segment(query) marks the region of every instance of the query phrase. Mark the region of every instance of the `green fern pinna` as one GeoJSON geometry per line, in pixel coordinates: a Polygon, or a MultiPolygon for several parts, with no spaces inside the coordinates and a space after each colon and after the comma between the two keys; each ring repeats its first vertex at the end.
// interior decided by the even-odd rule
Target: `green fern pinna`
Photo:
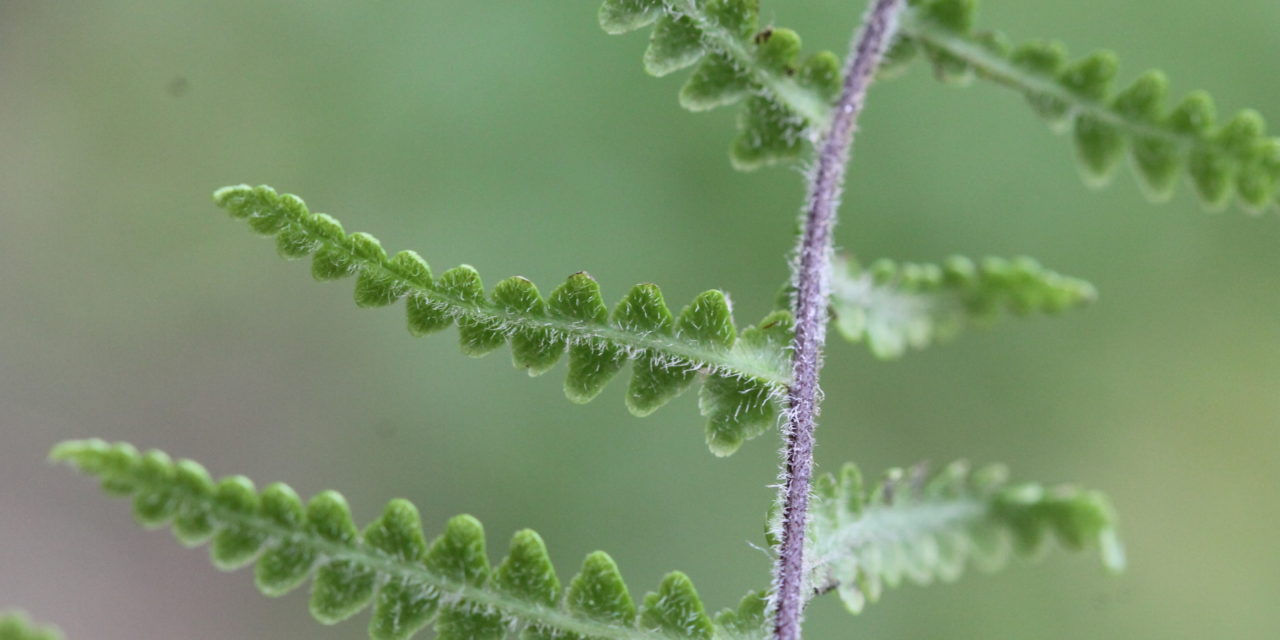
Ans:
{"type": "MultiPolygon", "coordinates": [[[[409,333],[424,336],[456,325],[463,353],[479,357],[508,345],[515,367],[538,376],[566,358],[565,394],[574,402],[588,402],[630,363],[626,406],[642,417],[696,385],[710,451],[722,456],[782,424],[785,486],[766,528],[777,559],[773,580],[716,615],[708,612],[689,577],[674,571],[643,598],[635,599],[607,553],[590,553],[572,579],[562,581],[540,536],[529,529],[513,534],[506,555],[493,565],[481,523],[466,514],[450,519],[429,543],[413,504],[393,499],[377,520],[359,529],[341,495],[328,490],[304,501],[284,483],[258,488],[242,475],[215,480],[197,463],[94,439],[59,444],[50,456],[100,479],[107,492],[131,498],[136,519],[146,528],[169,526],[182,545],[207,545],[214,565],[226,571],[253,564],[257,587],[275,597],[310,583],[310,612],[323,624],[340,622],[371,606],[369,636],[378,639],[408,638],[429,625],[444,639],[798,639],[799,620],[786,618],[817,596],[834,591],[855,614],[905,579],[918,584],[957,579],[967,565],[996,570],[1011,553],[1035,557],[1051,538],[1066,550],[1097,549],[1109,570],[1125,566],[1112,508],[1103,494],[1068,486],[1010,483],[1002,466],[893,469],[868,489],[853,464],[836,474],[811,477],[812,447],[799,437],[813,429],[803,403],[817,400],[817,353],[804,351],[816,330],[819,350],[828,320],[850,341],[864,341],[877,357],[893,358],[1006,314],[1053,313],[1091,302],[1093,286],[1043,267],[1030,258],[949,259],[938,265],[832,258],[829,236],[854,125],[871,74],[888,78],[921,57],[946,84],[988,80],[1020,92],[1055,131],[1071,133],[1082,174],[1091,185],[1106,181],[1126,154],[1149,196],[1167,199],[1184,173],[1207,208],[1236,204],[1253,213],[1275,210],[1280,184],[1280,140],[1265,136],[1261,117],[1246,109],[1218,126],[1211,98],[1197,91],[1166,109],[1167,80],[1152,70],[1116,92],[1117,60],[1105,51],[1070,62],[1061,44],[1039,41],[1015,46],[1000,32],[974,30],[974,0],[874,0],[845,64],[828,51],[804,55],[795,31],[761,24],[758,0],[607,0],[598,12],[603,29],[614,35],[652,27],[643,67],[657,77],[690,68],[679,102],[694,112],[743,102],[729,158],[741,170],[810,158],[809,193],[795,272],[777,311],[740,331],[723,292],[707,290],[674,313],[655,284],[638,284],[612,305],[586,271],[572,274],[546,294],[521,276],[507,278],[487,291],[477,270],[464,264],[437,274],[412,250],[390,254],[369,234],[346,232],[338,221],[268,187],[232,186],[215,192],[216,204],[274,242],[285,259],[309,258],[317,281],[353,277],[356,305],[382,308],[403,300],[409,333]]],[[[0,639],[49,637],[13,617],[0,623],[0,639]]]]}
{"type": "MultiPolygon", "coordinates": [[[[636,605],[612,558],[600,551],[587,555],[576,577],[562,584],[539,534],[526,529],[513,535],[506,558],[491,567],[482,525],[468,514],[451,518],[433,542],[427,543],[416,508],[405,500],[391,500],[379,518],[362,529],[355,526],[344,498],[334,491],[321,492],[304,503],[290,487],[276,482],[259,490],[243,475],[215,480],[194,460],[173,460],[161,451],[140,452],[128,444],[90,440],[61,443],[50,455],[100,479],[106,492],[132,498],[135,518],[146,528],[169,526],[180,543],[191,546],[208,543],[211,560],[220,569],[233,570],[254,562],[256,586],[267,596],[281,596],[311,580],[310,611],[319,622],[337,623],[372,605],[370,638],[406,638],[431,623],[438,637],[461,640],[516,636],[523,638],[766,638],[763,592],[748,594],[738,607],[709,616],[689,577],[674,571],[636,605]]],[[[958,577],[967,560],[989,570],[999,567],[1011,550],[1033,556],[1051,535],[1067,548],[1099,547],[1111,569],[1123,567],[1110,508],[1102,495],[1066,487],[1009,484],[1002,469],[993,467],[971,474],[959,462],[931,479],[894,469],[871,491],[864,490],[856,467],[848,464],[838,478],[828,476],[819,481],[812,525],[816,546],[811,574],[813,595],[835,589],[855,612],[905,577],[919,584],[958,577]]]]}

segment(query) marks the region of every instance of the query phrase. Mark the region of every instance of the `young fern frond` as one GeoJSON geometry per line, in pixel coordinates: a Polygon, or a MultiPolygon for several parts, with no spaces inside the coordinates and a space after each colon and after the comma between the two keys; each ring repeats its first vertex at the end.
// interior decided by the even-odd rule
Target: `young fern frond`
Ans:
{"type": "Polygon", "coordinates": [[[831,307],[837,329],[850,342],[864,341],[877,357],[888,359],[900,357],[909,347],[919,349],[938,341],[950,339],[967,325],[992,323],[1003,314],[1055,313],[1091,302],[1097,297],[1094,287],[1085,281],[1060,275],[1025,257],[1014,259],[987,258],[976,264],[967,258],[954,256],[941,265],[906,263],[901,265],[885,260],[877,261],[865,269],[849,258],[838,257],[832,267],[831,307]]]}
{"type": "Polygon", "coordinates": [[[605,0],[599,11],[599,22],[607,33],[620,34],[656,23],[643,61],[648,72],[658,77],[698,64],[678,95],[682,106],[696,112],[747,100],[739,122],[739,133],[730,150],[731,161],[736,168],[749,170],[798,158],[805,142],[828,125],[832,104],[840,88],[840,62],[831,52],[820,52],[800,61],[800,37],[792,30],[780,28],[759,29],[759,0],[605,0]]]}
{"type": "Polygon", "coordinates": [[[427,263],[415,252],[403,251],[389,257],[376,238],[364,233],[347,234],[335,218],[309,212],[300,197],[278,194],[269,187],[240,185],[217,190],[214,197],[217,204],[261,234],[276,236],[278,253],[289,260],[313,255],[312,275],[321,282],[356,275],[355,301],[361,307],[383,307],[405,298],[409,332],[421,336],[457,324],[464,354],[482,356],[510,342],[514,364],[535,376],[552,368],[566,350],[569,354],[565,393],[572,402],[591,401],[630,359],[635,362],[625,402],[634,415],[647,415],[685,391],[699,377],[706,378],[700,393],[700,410],[707,418],[706,435],[709,448],[717,455],[730,455],[745,441],[775,425],[775,398],[787,384],[791,322],[788,312],[775,312],[738,335],[726,295],[714,290],[701,294],[676,317],[667,307],[656,284],[639,284],[609,313],[596,282],[584,272],[572,275],[545,299],[531,282],[519,276],[501,281],[487,298],[478,272],[465,264],[434,277],[427,263]]]}
{"type": "Polygon", "coordinates": [[[1000,466],[987,467],[970,475],[968,465],[957,461],[930,480],[922,467],[907,471],[891,469],[880,484],[866,492],[857,467],[847,463],[838,478],[828,473],[815,483],[816,504],[811,513],[811,595],[836,590],[850,612],[859,613],[867,603],[877,601],[885,587],[896,587],[905,578],[919,585],[958,579],[967,562],[987,571],[1001,568],[1012,550],[1022,556],[1038,556],[1051,533],[1066,550],[1099,549],[1106,568],[1118,572],[1124,568],[1124,554],[1116,532],[1114,511],[1104,494],[1065,486],[1050,488],[1037,484],[1007,484],[1007,472],[1000,466]]]}
{"type": "Polygon", "coordinates": [[[368,635],[375,640],[397,640],[411,637],[430,622],[441,640],[581,640],[586,638],[625,640],[704,640],[736,638],[757,640],[764,637],[762,597],[750,594],[736,610],[721,613],[713,624],[688,576],[673,571],[637,607],[611,558],[601,551],[587,555],[580,573],[563,589],[539,535],[529,529],[515,533],[507,558],[491,569],[482,525],[469,515],[453,517],[433,543],[426,542],[416,508],[406,500],[391,500],[379,518],[359,532],[343,497],[325,490],[304,504],[290,487],[275,483],[258,492],[249,479],[235,475],[215,482],[198,463],[188,460],[173,461],[159,450],[142,453],[130,445],[86,440],[60,443],[50,455],[100,479],[108,492],[133,498],[135,518],[146,528],[170,525],[177,540],[191,547],[208,542],[213,565],[229,571],[254,563],[256,585],[267,597],[284,595],[311,579],[310,611],[319,622],[333,625],[373,605],[368,635]]]}
{"type": "Polygon", "coordinates": [[[0,612],[0,640],[62,640],[63,636],[61,632],[55,628],[51,627],[38,626],[24,613],[20,611],[11,611],[9,612],[0,612]]]}
{"type": "Polygon", "coordinates": [[[1280,193],[1280,138],[1266,136],[1264,119],[1254,110],[1243,110],[1218,127],[1213,98],[1200,90],[1189,94],[1171,110],[1166,110],[1167,78],[1158,70],[1147,71],[1121,92],[1113,92],[1112,84],[1117,72],[1117,58],[1109,51],[1099,51],[1070,64],[1064,46],[1055,42],[1036,41],[1013,47],[1002,33],[972,31],[977,0],[915,0],[903,21],[900,38],[891,57],[894,68],[905,64],[921,51],[932,64],[937,76],[948,83],[965,83],[976,75],[1023,93],[1037,112],[1057,130],[1072,132],[1082,175],[1091,186],[1107,183],[1126,150],[1147,196],[1154,201],[1166,201],[1175,189],[1180,175],[1185,169],[1203,205],[1210,210],[1223,210],[1234,197],[1245,210],[1254,213],[1276,210],[1280,193]]]}

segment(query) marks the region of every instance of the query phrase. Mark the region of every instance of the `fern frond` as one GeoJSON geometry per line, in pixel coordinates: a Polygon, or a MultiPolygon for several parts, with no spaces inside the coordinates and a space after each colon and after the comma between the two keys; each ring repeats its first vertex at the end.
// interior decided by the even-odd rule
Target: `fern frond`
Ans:
{"type": "Polygon", "coordinates": [[[1069,551],[1097,547],[1107,568],[1119,572],[1124,566],[1123,551],[1117,535],[1112,507],[1103,494],[1067,486],[1048,488],[1038,484],[1007,484],[1007,472],[999,466],[984,468],[971,475],[967,464],[957,461],[929,480],[923,468],[890,470],[880,484],[867,492],[857,467],[848,463],[837,477],[827,473],[815,483],[816,504],[811,513],[811,594],[837,590],[846,607],[855,614],[880,597],[885,587],[896,587],[904,578],[924,586],[938,579],[949,582],[959,578],[967,562],[986,570],[999,569],[1013,550],[1023,556],[1038,556],[1051,534],[1069,551]]]}
{"type": "Polygon", "coordinates": [[[38,626],[24,612],[18,611],[0,612],[0,640],[62,640],[63,636],[61,632],[55,628],[38,626]]]}
{"type": "Polygon", "coordinates": [[[335,218],[309,212],[300,197],[277,194],[271,187],[242,185],[222,188],[213,195],[217,204],[261,234],[276,236],[279,254],[289,260],[312,255],[312,275],[323,282],[356,275],[355,300],[360,307],[383,307],[405,298],[409,333],[422,336],[457,324],[464,354],[480,357],[510,342],[514,364],[535,376],[552,368],[566,350],[569,354],[565,393],[572,402],[584,403],[592,400],[629,360],[635,363],[625,402],[634,415],[647,415],[685,391],[699,377],[706,379],[700,393],[700,409],[707,418],[707,444],[716,455],[727,455],[774,424],[777,413],[774,400],[789,379],[789,360],[786,350],[792,328],[789,313],[777,312],[738,334],[726,294],[714,290],[703,293],[674,317],[655,284],[639,284],[609,313],[596,282],[585,271],[572,275],[544,300],[533,283],[519,276],[500,281],[488,298],[478,272],[465,264],[434,277],[427,263],[415,252],[403,251],[389,257],[377,239],[365,233],[347,234],[335,218]]]}
{"type": "Polygon", "coordinates": [[[914,0],[902,23],[900,39],[891,57],[894,67],[900,67],[922,51],[940,79],[950,83],[965,83],[976,75],[1023,93],[1036,111],[1057,130],[1072,132],[1082,175],[1091,187],[1107,183],[1126,150],[1145,193],[1154,202],[1170,198],[1183,171],[1187,172],[1204,207],[1221,211],[1235,198],[1244,209],[1254,214],[1276,209],[1280,191],[1280,138],[1266,136],[1264,119],[1255,110],[1243,110],[1221,125],[1216,125],[1216,110],[1211,95],[1201,91],[1190,93],[1171,110],[1165,108],[1168,81],[1158,69],[1144,73],[1123,90],[1114,93],[1112,85],[1117,72],[1117,58],[1110,51],[1100,51],[1068,64],[1066,49],[1057,42],[1035,41],[1014,47],[1002,33],[972,31],[977,0],[914,0]]]}
{"type": "Polygon", "coordinates": [[[97,439],[62,442],[51,453],[52,460],[68,462],[87,474],[99,477],[108,492],[133,498],[135,518],[147,529],[170,525],[179,542],[191,547],[208,542],[213,565],[227,571],[253,563],[257,586],[265,596],[282,596],[311,579],[310,610],[324,625],[340,622],[373,605],[368,635],[376,640],[407,639],[431,622],[441,640],[497,640],[508,637],[526,640],[576,639],[659,640],[731,638],[763,638],[763,621],[747,601],[733,614],[721,614],[722,624],[714,625],[689,578],[678,571],[668,574],[657,589],[636,606],[613,560],[601,551],[588,555],[579,574],[563,590],[540,536],[529,529],[515,533],[507,558],[491,569],[482,525],[469,515],[450,518],[442,535],[427,543],[416,508],[406,500],[391,500],[379,518],[359,532],[343,497],[334,491],[323,491],[304,505],[291,488],[275,483],[258,492],[245,476],[233,476],[214,482],[200,464],[189,460],[173,461],[159,450],[142,453],[127,443],[109,444],[97,439]]]}
{"type": "Polygon", "coordinates": [[[1086,304],[1096,298],[1095,288],[1085,281],[1060,275],[1025,257],[1010,261],[989,257],[977,264],[966,258],[954,256],[941,265],[905,263],[901,265],[882,259],[864,270],[854,259],[838,257],[832,267],[831,305],[836,326],[844,337],[852,342],[865,341],[877,358],[898,358],[910,347],[918,349],[950,338],[971,323],[991,323],[1005,312],[1021,315],[1036,313],[1054,313],[1086,304]]]}
{"type": "Polygon", "coordinates": [[[605,0],[599,11],[599,21],[606,33],[619,34],[655,24],[644,60],[646,71],[658,77],[698,64],[679,94],[681,106],[692,111],[702,111],[747,100],[739,122],[739,133],[731,148],[730,158],[734,166],[745,171],[797,158],[811,135],[826,128],[835,96],[839,93],[840,67],[838,58],[830,52],[820,52],[800,61],[800,37],[791,29],[759,27],[759,0],[605,0]]]}

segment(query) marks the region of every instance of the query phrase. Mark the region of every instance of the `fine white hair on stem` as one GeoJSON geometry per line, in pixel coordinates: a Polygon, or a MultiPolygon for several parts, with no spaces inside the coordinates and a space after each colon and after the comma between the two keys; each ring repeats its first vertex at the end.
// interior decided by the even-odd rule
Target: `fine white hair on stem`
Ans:
{"type": "Polygon", "coordinates": [[[794,256],[793,271],[795,323],[792,376],[788,391],[780,492],[781,516],[780,548],[774,568],[773,610],[775,640],[799,640],[803,605],[805,536],[811,479],[813,474],[814,431],[821,396],[818,385],[826,327],[832,234],[857,120],[870,82],[896,31],[904,0],[876,0],[867,12],[853,43],[843,76],[841,93],[834,109],[830,127],[817,142],[815,162],[808,172],[808,188],[802,231],[794,256]]]}

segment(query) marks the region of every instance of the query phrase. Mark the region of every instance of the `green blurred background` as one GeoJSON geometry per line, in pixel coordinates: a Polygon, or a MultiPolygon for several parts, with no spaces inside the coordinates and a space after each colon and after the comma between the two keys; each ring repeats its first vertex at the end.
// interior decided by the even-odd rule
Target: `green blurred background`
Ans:
{"type": "MultiPolygon", "coordinates": [[[[783,278],[802,186],[796,170],[736,174],[725,158],[735,110],[692,115],[675,104],[680,79],[648,79],[640,66],[646,36],[608,37],[595,26],[595,1],[483,2],[457,0],[161,2],[0,0],[0,606],[20,605],[80,638],[364,638],[364,618],[328,629],[309,620],[303,589],[275,603],[258,595],[247,572],[222,574],[162,533],[137,531],[127,506],[43,459],[53,442],[84,435],[124,440],[201,460],[215,473],[291,482],[303,495],[339,487],[364,523],[395,495],[416,501],[432,536],[446,517],[468,511],[485,522],[495,557],[518,527],[539,529],[566,579],[589,550],[608,549],[638,593],[675,567],[691,574],[710,607],[726,606],[768,578],[760,531],[775,474],[777,440],[763,437],[725,461],[707,453],[692,392],[646,420],[627,415],[620,379],[590,406],[571,406],[560,394],[563,367],[533,381],[511,368],[505,351],[474,362],[459,354],[453,335],[410,339],[398,311],[355,309],[349,283],[321,285],[211,206],[209,192],[227,183],[272,183],[397,249],[416,248],[438,269],[467,261],[492,282],[518,272],[549,288],[568,273],[587,268],[614,300],[636,281],[660,282],[674,305],[711,286],[732,292],[741,323],[761,316],[783,278]]],[[[1092,280],[1102,292],[1097,306],[1059,318],[1009,322],[890,364],[833,338],[829,351],[818,463],[828,470],[851,458],[870,472],[923,460],[1007,461],[1019,477],[1106,488],[1119,508],[1132,567],[1122,578],[1106,577],[1095,558],[1060,554],[992,576],[971,573],[956,586],[898,589],[857,620],[829,598],[811,608],[808,637],[993,639],[1280,638],[1280,555],[1273,546],[1280,519],[1280,219],[1203,214],[1185,186],[1170,205],[1147,205],[1127,170],[1109,190],[1082,188],[1066,140],[1051,135],[1016,95],[990,85],[946,89],[918,65],[906,77],[874,87],[856,151],[838,244],[863,256],[935,261],[949,254],[1033,255],[1052,268],[1092,280]]],[[[987,1],[981,25],[1004,28],[1016,39],[1059,37],[1077,53],[1109,45],[1122,56],[1122,81],[1153,65],[1169,70],[1176,94],[1205,87],[1226,113],[1249,105],[1279,119],[1280,3],[1270,0],[987,1]]],[[[834,0],[766,1],[764,19],[800,30],[808,50],[843,49],[863,3],[834,0]]]]}

